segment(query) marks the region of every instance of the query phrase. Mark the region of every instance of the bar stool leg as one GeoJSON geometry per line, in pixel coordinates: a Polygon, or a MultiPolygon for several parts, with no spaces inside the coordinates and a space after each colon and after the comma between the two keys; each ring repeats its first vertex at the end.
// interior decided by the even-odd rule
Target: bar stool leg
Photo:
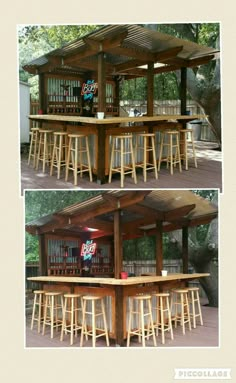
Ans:
{"type": "MultiPolygon", "coordinates": [[[[155,333],[154,328],[154,326],[152,314],[152,309],[151,300],[148,300],[149,318],[150,316],[151,331],[152,331],[153,339],[154,346],[157,346],[156,341],[155,333]]],[[[149,328],[148,331],[150,331],[149,328]]]]}
{"type": "Polygon", "coordinates": [[[109,173],[109,177],[108,182],[111,183],[112,173],[112,166],[114,158],[114,152],[115,144],[115,140],[112,136],[112,142],[111,155],[110,166],[109,173]]]}
{"type": "Polygon", "coordinates": [[[164,312],[163,301],[163,297],[160,297],[160,303],[161,319],[161,329],[162,337],[162,341],[163,345],[165,343],[164,328],[164,312]]]}
{"type": "Polygon", "coordinates": [[[181,296],[181,324],[183,332],[184,335],[185,333],[185,328],[184,313],[184,298],[182,293],[181,296]]]}
{"type": "Polygon", "coordinates": [[[124,150],[124,142],[122,137],[121,142],[121,186],[123,189],[124,185],[124,154],[123,156],[124,150]]]}
{"type": "Polygon", "coordinates": [[[130,138],[129,142],[130,146],[131,158],[132,164],[132,168],[133,170],[132,175],[134,179],[134,183],[137,184],[137,179],[135,167],[135,157],[132,144],[132,140],[130,138]]]}
{"type": "Polygon", "coordinates": [[[164,135],[162,131],[161,135],[160,150],[159,156],[158,167],[158,173],[160,170],[162,159],[163,149],[164,139],[164,135]]]}
{"type": "Polygon", "coordinates": [[[109,346],[109,343],[108,330],[106,316],[105,311],[105,307],[104,302],[102,297],[101,306],[102,312],[104,324],[105,333],[106,341],[107,346],[109,346]]]}
{"type": "Polygon", "coordinates": [[[74,299],[71,299],[71,313],[72,311],[71,318],[70,334],[70,343],[72,346],[73,342],[73,338],[74,324],[74,299]]]}
{"type": "Polygon", "coordinates": [[[89,148],[88,137],[85,137],[86,141],[87,158],[89,168],[89,172],[90,182],[92,182],[92,173],[90,154],[89,148]]]}
{"type": "Polygon", "coordinates": [[[131,314],[133,310],[133,305],[134,303],[132,298],[130,298],[130,312],[128,322],[127,340],[127,347],[131,346],[130,345],[130,336],[132,324],[132,314],[131,314]]]}
{"type": "Polygon", "coordinates": [[[69,167],[71,155],[71,148],[72,140],[73,139],[69,138],[68,150],[67,154],[66,163],[65,181],[68,181],[69,167]]]}
{"type": "Polygon", "coordinates": [[[95,313],[95,301],[92,301],[92,346],[95,347],[96,341],[96,328],[95,313]]]}
{"type": "Polygon", "coordinates": [[[168,324],[170,329],[171,337],[172,341],[174,339],[173,334],[172,322],[171,315],[171,311],[169,301],[169,299],[167,299],[167,303],[168,317],[168,322],[169,322],[168,324]]]}
{"type": "Polygon", "coordinates": [[[66,323],[66,314],[67,302],[67,298],[66,296],[64,302],[63,307],[63,311],[62,322],[62,326],[60,340],[63,341],[64,331],[64,330],[66,323]]]}

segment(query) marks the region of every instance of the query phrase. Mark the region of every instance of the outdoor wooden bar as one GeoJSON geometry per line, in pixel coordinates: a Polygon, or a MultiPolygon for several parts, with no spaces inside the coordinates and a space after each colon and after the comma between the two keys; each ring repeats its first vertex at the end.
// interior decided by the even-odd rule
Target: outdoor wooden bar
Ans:
{"type": "Polygon", "coordinates": [[[128,117],[107,117],[103,119],[99,119],[94,117],[68,116],[50,115],[44,114],[42,115],[30,115],[29,118],[33,121],[37,121],[40,127],[56,130],[61,129],[70,132],[86,133],[90,135],[94,135],[95,139],[91,144],[91,152],[94,153],[94,158],[93,171],[97,176],[97,183],[101,184],[105,183],[105,179],[109,172],[110,148],[110,136],[117,134],[145,132],[147,133],[156,132],[166,129],[181,129],[187,123],[193,120],[206,118],[207,116],[199,114],[193,115],[164,115],[150,116],[128,117]]]}
{"type": "Polygon", "coordinates": [[[28,280],[40,283],[45,289],[52,290],[68,291],[86,295],[90,294],[94,295],[98,295],[111,299],[106,301],[108,305],[107,310],[109,333],[110,338],[115,340],[116,345],[121,346],[125,345],[128,311],[128,303],[129,297],[138,294],[147,293],[151,294],[162,291],[166,291],[176,287],[181,287],[186,286],[189,281],[201,278],[207,277],[211,274],[205,273],[199,273],[187,274],[179,273],[177,274],[171,274],[167,276],[150,276],[128,277],[127,279],[105,278],[82,277],[48,276],[29,277],[28,280]]]}

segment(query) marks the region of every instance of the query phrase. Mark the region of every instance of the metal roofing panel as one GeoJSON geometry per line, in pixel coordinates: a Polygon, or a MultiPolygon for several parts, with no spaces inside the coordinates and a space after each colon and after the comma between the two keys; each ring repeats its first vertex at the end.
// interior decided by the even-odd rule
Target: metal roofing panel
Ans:
{"type": "MultiPolygon", "coordinates": [[[[142,202],[139,202],[138,205],[145,206],[158,211],[167,212],[187,205],[196,204],[196,207],[186,216],[189,220],[194,219],[199,217],[210,216],[217,213],[218,210],[216,206],[209,201],[197,195],[191,191],[181,190],[159,190],[157,191],[150,191],[150,193],[146,195],[142,202]]],[[[99,195],[84,201],[76,203],[54,213],[27,223],[26,228],[43,226],[51,222],[52,223],[56,222],[56,216],[62,216],[69,217],[81,215],[86,212],[86,213],[106,204],[110,203],[101,197],[104,193],[119,198],[131,192],[127,191],[112,191],[104,192],[99,195]]],[[[139,219],[141,215],[125,211],[126,216],[124,218],[124,222],[131,222],[132,220],[139,219]]],[[[115,209],[112,206],[109,213],[101,215],[99,218],[109,221],[109,217],[115,209]]],[[[86,225],[85,221],[82,225],[86,225]]],[[[71,226],[67,227],[71,229],[71,226]]]]}
{"type": "MultiPolygon", "coordinates": [[[[47,57],[54,56],[66,56],[83,49],[86,45],[84,41],[85,37],[89,37],[99,41],[116,36],[119,32],[127,31],[128,35],[124,40],[122,46],[127,47],[134,47],[151,52],[159,52],[174,47],[183,46],[183,50],[177,56],[184,59],[190,59],[218,52],[218,50],[210,47],[199,45],[193,42],[181,39],[146,28],[139,25],[132,24],[120,25],[115,24],[113,25],[108,25],[87,34],[81,37],[77,40],[75,40],[38,58],[31,61],[25,66],[32,66],[34,65],[41,66],[48,62],[47,57]]],[[[130,59],[124,56],[119,58],[119,63],[125,62],[130,59]]],[[[110,54],[110,60],[112,55],[110,54]]]]}

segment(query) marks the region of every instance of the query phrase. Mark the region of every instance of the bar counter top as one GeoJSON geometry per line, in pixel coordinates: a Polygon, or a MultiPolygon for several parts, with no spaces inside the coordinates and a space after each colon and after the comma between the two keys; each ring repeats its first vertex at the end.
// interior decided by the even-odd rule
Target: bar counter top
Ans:
{"type": "Polygon", "coordinates": [[[142,284],[149,283],[161,283],[171,281],[191,280],[209,276],[209,273],[197,273],[189,274],[177,273],[175,274],[170,274],[166,276],[147,276],[129,277],[126,279],[104,278],[88,277],[64,276],[44,276],[28,277],[27,280],[38,282],[47,282],[68,283],[77,283],[77,284],[81,283],[111,285],[121,286],[142,284]]]}
{"type": "Polygon", "coordinates": [[[208,116],[200,114],[190,115],[162,115],[150,116],[128,117],[106,117],[103,119],[99,119],[94,117],[90,117],[61,115],[45,114],[40,115],[29,115],[29,118],[33,120],[38,120],[70,122],[76,122],[88,124],[99,124],[97,125],[114,124],[124,123],[141,122],[176,121],[184,120],[189,121],[199,119],[203,119],[208,116]]]}

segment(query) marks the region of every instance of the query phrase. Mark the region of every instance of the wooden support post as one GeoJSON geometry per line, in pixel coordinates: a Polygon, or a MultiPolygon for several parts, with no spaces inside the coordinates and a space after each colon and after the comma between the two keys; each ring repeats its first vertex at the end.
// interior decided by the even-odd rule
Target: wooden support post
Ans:
{"type": "Polygon", "coordinates": [[[120,115],[119,107],[120,103],[120,99],[119,95],[120,91],[120,83],[116,77],[116,79],[114,83],[115,84],[114,87],[113,102],[114,106],[118,108],[118,115],[120,115]]]}
{"type": "Polygon", "coordinates": [[[106,108],[106,86],[105,67],[105,62],[104,53],[102,52],[98,54],[98,111],[105,112],[106,108]]]}
{"type": "Polygon", "coordinates": [[[39,237],[39,275],[48,275],[47,269],[48,267],[47,247],[47,241],[45,237],[45,234],[41,234],[39,237]]]}
{"type": "Polygon", "coordinates": [[[39,109],[41,109],[44,115],[45,114],[47,113],[47,97],[48,99],[46,92],[47,87],[46,84],[47,79],[44,74],[39,74],[39,109]]]}
{"type": "Polygon", "coordinates": [[[121,278],[120,277],[120,272],[122,271],[123,257],[123,246],[122,241],[121,222],[121,211],[119,210],[114,212],[114,277],[117,279],[121,278]]]}
{"type": "Polygon", "coordinates": [[[124,328],[124,297],[123,286],[115,286],[115,326],[116,332],[115,337],[117,346],[124,346],[123,330],[124,328]]]}
{"type": "Polygon", "coordinates": [[[182,67],[181,70],[181,78],[180,91],[181,109],[181,115],[185,115],[186,114],[186,110],[187,92],[187,69],[186,67],[182,67]]]}
{"type": "Polygon", "coordinates": [[[163,230],[162,221],[157,221],[156,224],[156,275],[160,276],[161,275],[161,271],[163,268],[163,240],[162,236],[163,234],[163,230]]]}
{"type": "Polygon", "coordinates": [[[183,273],[188,273],[188,227],[183,227],[182,232],[182,251],[183,269],[183,273]]]}
{"type": "Polygon", "coordinates": [[[101,185],[101,184],[105,183],[105,178],[106,158],[106,137],[105,126],[103,125],[97,125],[96,130],[97,128],[97,147],[96,154],[97,174],[97,183],[101,185]],[[104,150],[99,150],[99,148],[104,148],[104,150]]]}
{"type": "Polygon", "coordinates": [[[150,63],[148,64],[147,75],[147,116],[153,116],[153,109],[154,91],[154,63],[150,63]]]}

